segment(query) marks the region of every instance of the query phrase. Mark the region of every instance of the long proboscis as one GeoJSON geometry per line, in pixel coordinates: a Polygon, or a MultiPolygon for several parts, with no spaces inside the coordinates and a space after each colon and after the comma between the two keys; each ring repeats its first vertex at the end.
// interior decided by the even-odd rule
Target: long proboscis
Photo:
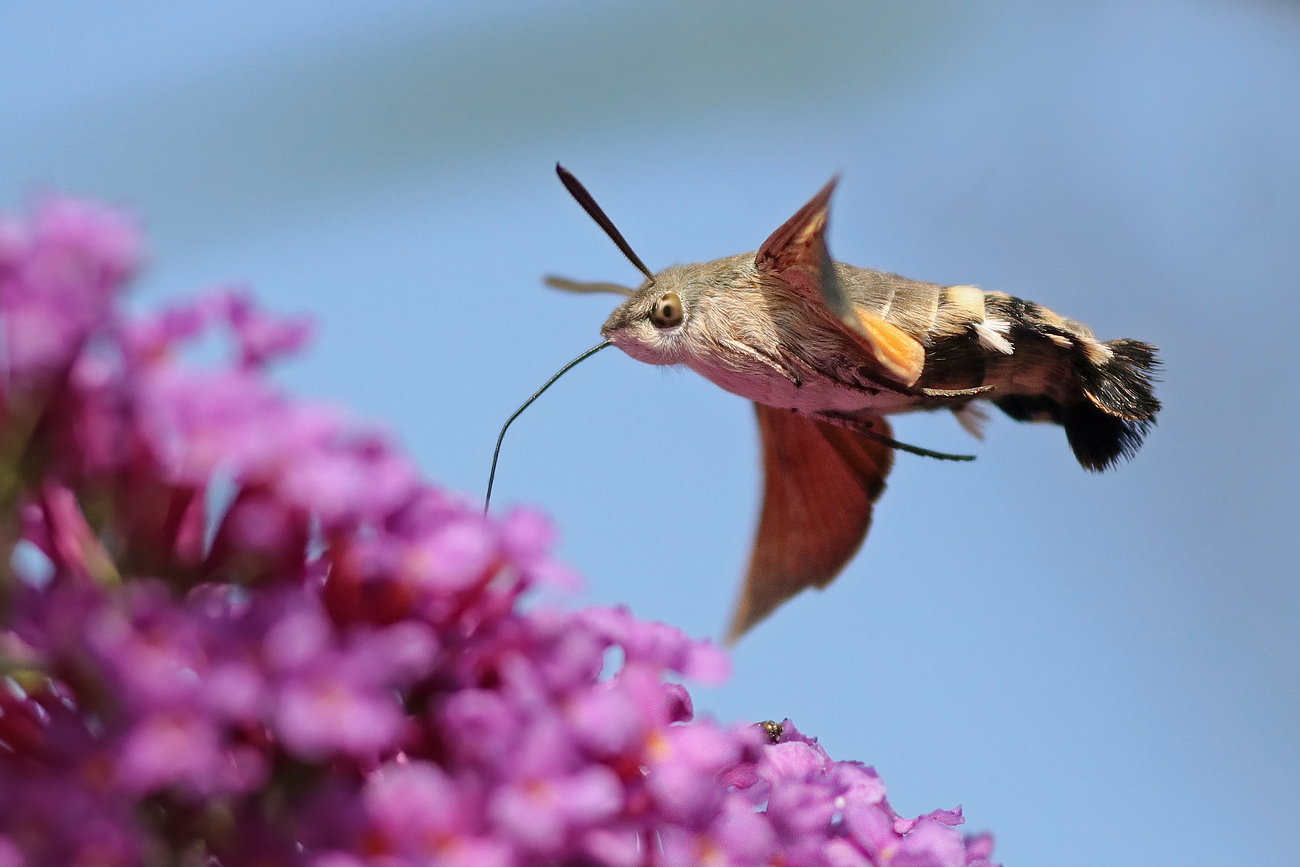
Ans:
{"type": "Polygon", "coordinates": [[[637,255],[611,220],[604,212],[591,195],[572,173],[557,162],[556,172],[565,187],[584,210],[605,232],[630,262],[648,279],[653,282],[653,274],[637,255]]]}
{"type": "Polygon", "coordinates": [[[503,440],[506,432],[515,419],[544,393],[563,375],[578,364],[603,349],[611,345],[610,341],[604,341],[586,351],[565,365],[515,411],[507,420],[500,431],[494,451],[484,505],[484,514],[488,514],[498,460],[503,440]]]}

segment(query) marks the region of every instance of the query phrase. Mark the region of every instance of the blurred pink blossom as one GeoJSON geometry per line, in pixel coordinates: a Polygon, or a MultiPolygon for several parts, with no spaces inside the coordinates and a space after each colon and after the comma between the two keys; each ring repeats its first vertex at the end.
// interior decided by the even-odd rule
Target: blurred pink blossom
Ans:
{"type": "Polygon", "coordinates": [[[554,531],[543,515],[523,508],[491,519],[465,501],[420,479],[411,462],[384,438],[345,421],[339,412],[289,399],[265,378],[265,365],[306,342],[307,323],[267,315],[243,293],[221,291],[152,316],[128,318],[117,302],[143,256],[131,222],[100,204],[50,198],[27,220],[0,217],[0,543],[7,568],[0,590],[0,866],[162,863],[516,867],[557,864],[879,865],[934,867],[990,864],[992,839],[959,836],[960,809],[907,819],[891,810],[879,777],[867,766],[835,761],[787,720],[781,729],[693,720],[691,696],[673,675],[716,684],[731,664],[719,648],[620,609],[521,609],[518,601],[540,582],[572,587],[575,576],[550,554],[554,531]],[[189,341],[224,333],[231,351],[224,367],[199,372],[180,360],[189,341]]]}

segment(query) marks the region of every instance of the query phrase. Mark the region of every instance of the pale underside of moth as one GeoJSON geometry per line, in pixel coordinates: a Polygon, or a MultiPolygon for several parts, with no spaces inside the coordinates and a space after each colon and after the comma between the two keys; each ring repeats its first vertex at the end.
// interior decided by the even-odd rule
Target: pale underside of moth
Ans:
{"type": "Polygon", "coordinates": [[[562,181],[648,278],[638,289],[548,277],[549,285],[572,291],[611,291],[629,295],[601,327],[605,338],[634,358],[656,365],[686,365],[725,389],[755,402],[762,445],[764,497],[748,573],[727,637],[732,641],[807,586],[826,587],[861,546],[898,446],[884,415],[919,410],[949,409],[977,437],[983,417],[976,402],[988,401],[1016,420],[1061,424],[1081,466],[1100,471],[1137,452],[1160,407],[1152,389],[1156,347],[1132,340],[1099,341],[1088,327],[1032,302],[970,286],[943,286],[831,261],[825,239],[833,180],[763,243],[759,250],[704,263],[672,266],[651,275],[575,179],[561,169],[562,181]]]}

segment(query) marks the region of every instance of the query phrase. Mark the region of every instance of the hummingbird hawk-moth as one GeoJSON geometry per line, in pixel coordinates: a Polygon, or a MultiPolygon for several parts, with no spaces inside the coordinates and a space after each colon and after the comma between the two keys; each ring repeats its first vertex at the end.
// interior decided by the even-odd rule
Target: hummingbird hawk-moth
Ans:
{"type": "Polygon", "coordinates": [[[1030,301],[966,285],[944,286],[832,261],[825,239],[834,179],[765,240],[758,251],[650,272],[577,179],[557,165],[561,181],[646,278],[638,288],[549,277],[547,284],[567,291],[619,293],[628,296],[601,327],[605,341],[639,360],[655,365],[685,365],[725,389],[754,402],[761,441],[765,491],[748,571],[727,639],[735,640],[792,596],[809,587],[826,587],[862,545],[897,449],[948,459],[970,458],[932,452],[894,441],[885,415],[920,410],[949,410],[978,438],[983,415],[976,403],[987,401],[1018,421],[1046,421],[1062,426],[1077,460],[1087,470],[1102,471],[1137,452],[1161,405],[1154,395],[1155,346],[1130,339],[1098,340],[1087,326],[1030,301]]]}

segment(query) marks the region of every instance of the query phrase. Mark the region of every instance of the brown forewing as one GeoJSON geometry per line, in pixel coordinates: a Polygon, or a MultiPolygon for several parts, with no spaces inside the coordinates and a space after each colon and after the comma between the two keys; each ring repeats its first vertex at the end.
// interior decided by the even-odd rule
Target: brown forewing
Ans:
{"type": "MultiPolygon", "coordinates": [[[[882,492],[893,461],[893,448],[860,434],[786,410],[755,404],[762,443],[764,480],[764,500],[746,582],[727,637],[732,642],[790,598],[809,586],[824,587],[839,573],[861,545],[870,526],[873,504],[882,492]]],[[[872,430],[890,437],[890,428],[883,418],[871,418],[872,430]]]]}
{"type": "Polygon", "coordinates": [[[884,376],[909,387],[921,376],[925,353],[922,344],[900,328],[864,309],[854,306],[841,283],[825,241],[830,199],[836,183],[834,179],[769,237],[756,254],[755,265],[759,272],[777,275],[806,300],[808,313],[835,323],[865,354],[865,358],[879,367],[884,376]]]}

